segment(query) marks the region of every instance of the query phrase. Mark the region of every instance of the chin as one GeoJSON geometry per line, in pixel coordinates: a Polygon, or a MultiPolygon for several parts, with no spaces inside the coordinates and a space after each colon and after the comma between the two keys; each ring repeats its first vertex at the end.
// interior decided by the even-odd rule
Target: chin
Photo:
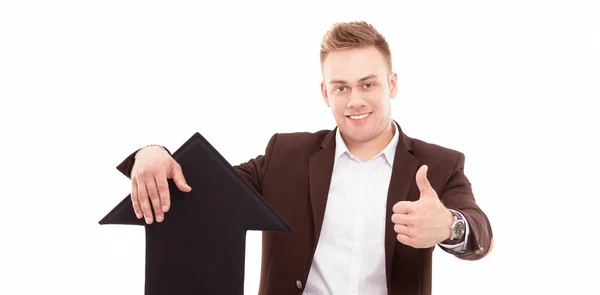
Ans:
{"type": "Polygon", "coordinates": [[[341,130],[344,136],[353,141],[360,142],[366,142],[376,138],[379,133],[376,126],[354,126],[346,124],[341,130]]]}

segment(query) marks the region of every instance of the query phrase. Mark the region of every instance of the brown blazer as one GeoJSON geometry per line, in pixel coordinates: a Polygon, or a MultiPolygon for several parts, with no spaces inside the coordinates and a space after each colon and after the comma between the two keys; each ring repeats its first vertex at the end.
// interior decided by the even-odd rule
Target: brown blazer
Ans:
{"type": "MultiPolygon", "coordinates": [[[[336,129],[310,133],[306,132],[300,133],[276,134],[271,137],[264,154],[234,167],[246,181],[256,188],[261,194],[288,222],[295,229],[295,233],[263,232],[262,261],[259,295],[278,295],[301,294],[308,276],[323,221],[333,167],[336,129]]],[[[475,260],[483,258],[492,247],[492,232],[489,220],[476,203],[468,180],[463,171],[465,158],[462,153],[406,136],[397,124],[400,137],[394,160],[387,202],[387,209],[385,245],[388,293],[392,295],[431,295],[432,275],[432,252],[434,248],[416,249],[397,242],[391,219],[393,205],[400,201],[416,201],[419,197],[419,191],[415,181],[416,172],[421,165],[428,164],[428,179],[446,207],[460,211],[469,222],[470,230],[468,252],[463,254],[451,253],[460,259],[475,260]]],[[[117,167],[128,176],[131,171],[134,157],[130,156],[117,167]]]]}

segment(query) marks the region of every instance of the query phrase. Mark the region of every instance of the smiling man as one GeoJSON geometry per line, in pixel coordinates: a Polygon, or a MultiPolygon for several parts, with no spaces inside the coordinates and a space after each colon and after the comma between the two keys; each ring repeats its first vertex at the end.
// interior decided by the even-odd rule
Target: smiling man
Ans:
{"type": "MultiPolygon", "coordinates": [[[[460,259],[475,260],[483,258],[492,248],[492,231],[488,218],[475,202],[470,183],[464,173],[465,156],[460,152],[407,136],[391,117],[391,101],[397,94],[397,76],[392,70],[391,52],[385,38],[370,24],[363,22],[336,23],[324,36],[321,47],[322,82],[321,87],[323,99],[332,112],[336,122],[335,128],[314,133],[303,132],[274,134],[268,143],[264,154],[234,167],[295,229],[295,233],[264,232],[261,277],[259,294],[370,294],[431,294],[432,252],[436,246],[460,259]]],[[[138,217],[152,223],[152,210],[158,222],[162,222],[170,206],[167,178],[172,178],[180,190],[189,191],[179,164],[172,158],[166,148],[159,146],[147,146],[131,154],[118,168],[131,177],[133,209],[138,217]]]]}

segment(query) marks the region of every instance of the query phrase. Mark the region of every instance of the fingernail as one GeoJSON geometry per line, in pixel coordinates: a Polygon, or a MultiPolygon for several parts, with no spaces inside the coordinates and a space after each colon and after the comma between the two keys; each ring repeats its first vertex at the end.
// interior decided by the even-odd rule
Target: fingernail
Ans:
{"type": "Polygon", "coordinates": [[[147,224],[148,224],[152,223],[152,219],[147,217],[145,219],[147,224]]]}
{"type": "Polygon", "coordinates": [[[168,206],[167,205],[163,205],[162,208],[163,212],[166,212],[168,208],[168,206]]]}
{"type": "Polygon", "coordinates": [[[163,219],[161,215],[158,215],[156,218],[157,222],[161,222],[163,219]]]}
{"type": "Polygon", "coordinates": [[[139,220],[142,216],[142,215],[138,213],[136,213],[136,216],[139,220]]]}

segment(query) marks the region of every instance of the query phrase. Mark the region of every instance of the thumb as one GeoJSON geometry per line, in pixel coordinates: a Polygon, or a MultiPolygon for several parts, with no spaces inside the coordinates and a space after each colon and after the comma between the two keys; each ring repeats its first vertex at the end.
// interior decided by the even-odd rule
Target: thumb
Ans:
{"type": "Polygon", "coordinates": [[[421,196],[426,195],[435,195],[431,193],[434,192],[434,191],[427,177],[427,173],[428,167],[427,165],[422,165],[419,169],[416,174],[416,182],[420,192],[421,192],[421,196]]]}
{"type": "Polygon", "coordinates": [[[190,192],[191,188],[187,183],[183,174],[182,169],[180,165],[176,163],[172,167],[172,177],[177,187],[182,191],[186,192],[190,192]]]}

